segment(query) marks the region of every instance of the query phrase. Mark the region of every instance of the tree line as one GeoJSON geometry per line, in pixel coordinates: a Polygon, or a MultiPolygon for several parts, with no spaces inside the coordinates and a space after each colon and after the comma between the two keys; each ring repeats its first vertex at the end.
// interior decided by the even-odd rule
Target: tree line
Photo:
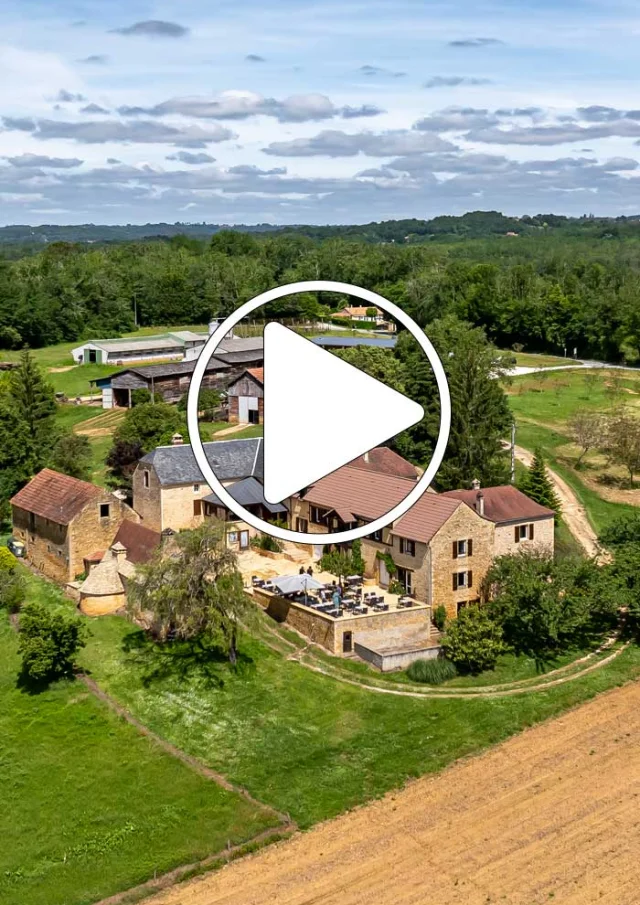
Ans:
{"type": "MultiPolygon", "coordinates": [[[[181,234],[165,240],[92,245],[52,243],[42,251],[13,260],[0,258],[0,350],[119,335],[141,326],[206,323],[212,315],[226,315],[243,302],[274,285],[301,280],[322,279],[342,281],[377,291],[406,310],[423,327],[449,314],[483,328],[489,339],[501,348],[572,354],[615,362],[640,360],[640,247],[634,222],[615,226],[621,235],[594,233],[595,228],[547,230],[538,224],[511,237],[496,231],[458,227],[458,241],[452,241],[451,232],[433,233],[429,242],[371,240],[362,226],[359,233],[313,238],[300,231],[252,233],[223,230],[206,239],[181,234]]],[[[345,306],[345,296],[309,293],[276,301],[266,308],[265,317],[283,316],[316,319],[345,306]]]]}

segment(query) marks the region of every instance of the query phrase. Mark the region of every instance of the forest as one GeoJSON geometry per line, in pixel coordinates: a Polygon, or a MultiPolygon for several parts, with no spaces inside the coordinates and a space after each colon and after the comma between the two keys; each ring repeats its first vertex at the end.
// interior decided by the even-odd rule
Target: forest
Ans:
{"type": "MultiPolygon", "coordinates": [[[[55,242],[16,254],[16,246],[3,246],[0,255],[0,349],[37,348],[59,342],[113,337],[141,326],[206,323],[212,315],[224,315],[262,291],[282,283],[313,279],[339,280],[375,290],[402,307],[423,327],[448,314],[483,328],[488,338],[500,348],[564,354],[615,362],[637,363],[640,359],[640,225],[632,220],[609,221],[555,217],[510,219],[493,212],[478,212],[458,218],[444,216],[431,221],[399,221],[355,227],[303,227],[278,231],[220,230],[204,238],[186,234],[119,242],[55,242]],[[419,233],[425,223],[432,232],[419,233]]],[[[345,305],[345,297],[308,294],[279,300],[264,315],[318,319],[345,305]]]]}

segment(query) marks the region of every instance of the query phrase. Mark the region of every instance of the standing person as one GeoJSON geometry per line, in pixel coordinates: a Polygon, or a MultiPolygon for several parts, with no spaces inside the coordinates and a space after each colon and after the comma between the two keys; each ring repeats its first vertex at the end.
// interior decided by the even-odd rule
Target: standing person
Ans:
{"type": "Polygon", "coordinates": [[[309,566],[306,571],[306,572],[309,576],[313,576],[313,569],[311,565],[309,565],[309,566]]]}

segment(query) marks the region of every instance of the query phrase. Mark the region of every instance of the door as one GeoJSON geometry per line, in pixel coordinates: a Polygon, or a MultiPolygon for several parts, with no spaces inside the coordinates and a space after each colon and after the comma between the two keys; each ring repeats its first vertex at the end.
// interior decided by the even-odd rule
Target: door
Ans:
{"type": "Polygon", "coordinates": [[[239,546],[241,550],[246,550],[249,546],[249,530],[241,530],[239,533],[239,546]]]}
{"type": "Polygon", "coordinates": [[[97,363],[97,350],[93,349],[89,349],[88,351],[89,359],[89,363],[97,363]]]}
{"type": "Polygon", "coordinates": [[[350,630],[343,633],[342,640],[342,647],[343,653],[348,653],[352,652],[353,640],[353,634],[350,630]]]}
{"type": "Polygon", "coordinates": [[[250,423],[250,411],[255,411],[257,416],[258,408],[258,398],[250,396],[238,396],[239,404],[239,422],[244,423],[250,423]]]}
{"type": "Polygon", "coordinates": [[[390,577],[387,566],[383,559],[378,560],[379,572],[379,584],[381,588],[388,588],[390,581],[390,577]]]}
{"type": "Polygon", "coordinates": [[[398,567],[397,578],[399,582],[404,588],[407,594],[410,595],[412,594],[412,572],[408,570],[398,567]]]}

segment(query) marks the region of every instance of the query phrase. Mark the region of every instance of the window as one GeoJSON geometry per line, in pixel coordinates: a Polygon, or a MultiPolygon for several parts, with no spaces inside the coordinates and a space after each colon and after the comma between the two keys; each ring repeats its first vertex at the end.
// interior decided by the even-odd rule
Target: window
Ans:
{"type": "Polygon", "coordinates": [[[396,577],[397,581],[402,585],[406,593],[410,596],[412,595],[413,580],[413,573],[409,570],[399,567],[398,566],[396,577]]]}
{"type": "Polygon", "coordinates": [[[515,542],[518,543],[524,540],[534,540],[534,524],[524,524],[515,526],[515,542]]]}
{"type": "Polygon", "coordinates": [[[467,539],[453,541],[453,558],[455,559],[469,557],[473,555],[473,542],[471,538],[467,539]]]}
{"type": "Polygon", "coordinates": [[[238,540],[238,536],[237,532],[228,532],[227,537],[228,544],[233,545],[237,544],[238,540]]]}
{"type": "Polygon", "coordinates": [[[110,504],[106,503],[102,503],[104,504],[100,504],[100,519],[109,518],[110,512],[110,504]]]}
{"type": "Polygon", "coordinates": [[[197,483],[193,485],[193,492],[195,493],[199,493],[200,491],[200,484],[197,483]]]}
{"type": "Polygon", "coordinates": [[[149,488],[150,484],[150,480],[149,471],[145,470],[143,473],[143,484],[145,488],[149,488]]]}
{"type": "Polygon", "coordinates": [[[471,570],[467,571],[462,571],[453,573],[453,590],[456,591],[460,589],[471,589],[473,582],[473,574],[471,570]]]}
{"type": "Polygon", "coordinates": [[[307,533],[308,529],[308,520],[303,518],[297,517],[296,520],[296,531],[303,533],[307,533]]]}
{"type": "Polygon", "coordinates": [[[406,555],[411,557],[415,557],[415,541],[406,539],[401,537],[399,540],[400,552],[406,555]]]}
{"type": "Polygon", "coordinates": [[[372,541],[376,541],[377,542],[382,543],[382,531],[381,529],[374,532],[370,535],[369,536],[372,541]]]}
{"type": "Polygon", "coordinates": [[[326,515],[326,510],[320,508],[315,506],[310,506],[310,519],[312,523],[317,524],[324,524],[324,520],[326,515]]]}

